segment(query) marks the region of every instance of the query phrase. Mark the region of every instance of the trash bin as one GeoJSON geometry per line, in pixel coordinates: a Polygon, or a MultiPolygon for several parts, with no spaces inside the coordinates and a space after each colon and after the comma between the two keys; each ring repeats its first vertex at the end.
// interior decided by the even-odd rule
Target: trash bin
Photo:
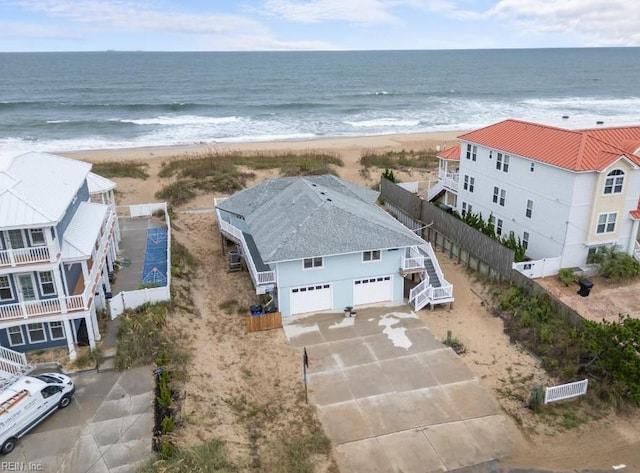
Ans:
{"type": "Polygon", "coordinates": [[[579,288],[578,294],[583,297],[588,297],[593,286],[593,282],[587,279],[583,279],[579,281],[580,290],[579,288]]]}
{"type": "Polygon", "coordinates": [[[259,316],[264,314],[263,309],[261,305],[254,305],[250,306],[250,312],[252,316],[259,316]]]}

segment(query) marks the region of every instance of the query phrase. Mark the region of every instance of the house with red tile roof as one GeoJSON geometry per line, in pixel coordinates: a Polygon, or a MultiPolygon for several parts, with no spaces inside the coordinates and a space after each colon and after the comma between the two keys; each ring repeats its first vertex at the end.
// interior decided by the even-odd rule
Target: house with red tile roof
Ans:
{"type": "Polygon", "coordinates": [[[527,248],[526,256],[532,259],[560,258],[560,267],[579,267],[585,265],[588,255],[605,246],[613,246],[640,259],[640,244],[637,239],[640,219],[640,126],[572,130],[510,119],[459,136],[460,145],[440,152],[439,183],[428,191],[430,201],[438,200],[452,206],[461,214],[472,211],[493,222],[497,235],[507,235],[512,232],[527,248]]]}

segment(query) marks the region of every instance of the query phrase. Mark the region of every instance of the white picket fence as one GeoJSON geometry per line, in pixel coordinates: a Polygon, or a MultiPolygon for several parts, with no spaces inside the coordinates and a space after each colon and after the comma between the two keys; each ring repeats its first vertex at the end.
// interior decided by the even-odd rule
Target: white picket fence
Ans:
{"type": "Polygon", "coordinates": [[[557,401],[568,399],[586,394],[588,385],[588,379],[584,379],[584,380],[556,386],[545,388],[545,396],[544,403],[546,404],[557,401]]]}
{"type": "Polygon", "coordinates": [[[532,279],[556,275],[560,271],[561,259],[559,256],[554,258],[546,258],[544,259],[513,263],[512,267],[526,276],[532,279]]]}

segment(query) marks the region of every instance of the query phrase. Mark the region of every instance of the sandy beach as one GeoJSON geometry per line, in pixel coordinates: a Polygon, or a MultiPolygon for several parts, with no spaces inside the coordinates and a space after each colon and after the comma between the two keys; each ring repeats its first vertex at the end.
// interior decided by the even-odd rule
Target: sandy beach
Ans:
{"type": "MultiPolygon", "coordinates": [[[[247,426],[238,420],[227,401],[241,394],[256,405],[279,405],[277,420],[265,427],[258,447],[263,463],[263,471],[279,471],[271,452],[300,415],[300,402],[295,393],[299,388],[299,361],[280,330],[247,335],[241,316],[223,311],[224,302],[232,301],[240,307],[248,307],[256,296],[246,273],[226,273],[225,258],[220,248],[215,220],[211,213],[176,213],[174,235],[202,264],[190,281],[177,282],[189,287],[194,306],[192,311],[172,315],[172,323],[194,350],[188,381],[184,389],[184,416],[189,419],[181,435],[181,445],[194,445],[213,437],[225,439],[235,461],[240,464],[247,461],[250,443],[247,438],[247,426]]],[[[449,330],[468,347],[463,360],[519,426],[523,434],[510,461],[513,465],[555,469],[604,468],[623,462],[632,467],[640,465],[639,450],[640,434],[634,422],[611,416],[592,418],[585,414],[586,424],[566,430],[554,419],[542,421],[528,410],[519,399],[527,397],[530,385],[552,383],[537,361],[512,343],[503,332],[501,319],[490,314],[486,288],[457,263],[438,253],[445,275],[454,285],[456,301],[452,310],[419,311],[419,315],[441,341],[449,330]]],[[[358,161],[363,151],[374,151],[443,149],[455,145],[463,131],[335,138],[294,141],[226,143],[150,148],[75,151],[57,154],[92,162],[137,160],[148,164],[148,179],[116,178],[119,205],[155,202],[155,193],[171,180],[157,176],[163,161],[201,153],[326,151],[338,154],[345,166],[334,169],[343,179],[369,186],[378,181],[380,170],[373,170],[370,176],[364,176],[358,161]]],[[[396,173],[404,181],[434,179],[434,171],[411,169],[396,173]]],[[[181,208],[211,208],[214,194],[202,194],[181,208]]],[[[249,185],[279,174],[274,169],[257,171],[249,185]]],[[[315,471],[335,472],[332,460],[325,457],[315,471]]]]}

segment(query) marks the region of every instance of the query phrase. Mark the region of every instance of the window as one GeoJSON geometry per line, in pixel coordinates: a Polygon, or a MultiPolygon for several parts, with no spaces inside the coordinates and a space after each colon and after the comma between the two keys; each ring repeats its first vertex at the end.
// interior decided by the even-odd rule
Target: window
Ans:
{"type": "Polygon", "coordinates": [[[469,144],[467,144],[466,149],[466,159],[469,159],[473,161],[476,161],[477,155],[477,146],[469,144]]]}
{"type": "Polygon", "coordinates": [[[624,181],[624,171],[618,169],[614,170],[607,174],[607,178],[605,179],[604,194],[617,194],[622,193],[624,181]]]}
{"type": "Polygon", "coordinates": [[[43,323],[31,323],[27,325],[28,336],[30,343],[35,343],[44,342],[46,339],[43,323]]]}
{"type": "Polygon", "coordinates": [[[24,345],[25,343],[21,326],[15,326],[13,327],[9,327],[7,330],[9,341],[10,346],[17,346],[24,345]]]}
{"type": "Polygon", "coordinates": [[[31,229],[29,230],[29,234],[32,246],[44,246],[46,243],[45,239],[44,230],[41,228],[37,229],[31,229]]]}
{"type": "Polygon", "coordinates": [[[60,321],[55,321],[53,322],[49,322],[50,339],[55,340],[64,339],[65,337],[63,325],[64,324],[60,321]]]}
{"type": "Polygon", "coordinates": [[[493,203],[498,203],[499,192],[499,188],[494,186],[493,195],[493,203]]]}
{"type": "Polygon", "coordinates": [[[496,228],[496,234],[497,236],[501,236],[502,235],[502,231],[503,223],[502,219],[498,219],[497,221],[496,228]]]}
{"type": "Polygon", "coordinates": [[[510,159],[509,155],[504,155],[503,169],[502,167],[503,172],[508,173],[509,167],[509,159],[510,159]]]}
{"type": "Polygon", "coordinates": [[[527,218],[532,218],[533,206],[533,201],[531,200],[527,200],[526,210],[525,214],[527,218]]]}
{"type": "Polygon", "coordinates": [[[502,189],[501,188],[500,193],[499,205],[504,207],[505,206],[506,190],[502,189]]]}
{"type": "Polygon", "coordinates": [[[489,159],[491,160],[493,157],[493,150],[490,150],[489,153],[489,159]]]}
{"type": "Polygon", "coordinates": [[[503,154],[501,153],[497,153],[496,169],[499,170],[503,169],[502,168],[503,158],[503,154]]]}
{"type": "Polygon", "coordinates": [[[304,259],[303,264],[303,268],[305,269],[320,268],[323,266],[323,258],[321,257],[317,257],[313,258],[308,258],[304,259]]]}
{"type": "Polygon", "coordinates": [[[522,242],[522,246],[523,246],[525,250],[528,249],[529,239],[530,236],[528,232],[525,231],[523,234],[522,242]]]}
{"type": "Polygon", "coordinates": [[[502,170],[503,172],[507,173],[509,168],[509,155],[504,155],[501,153],[497,153],[496,169],[498,170],[502,170]]]}
{"type": "Polygon", "coordinates": [[[8,276],[0,276],[0,300],[13,300],[14,298],[11,287],[10,281],[8,276]]]}
{"type": "Polygon", "coordinates": [[[25,247],[24,238],[22,230],[8,230],[9,241],[12,248],[17,249],[25,247]]]}
{"type": "Polygon", "coordinates": [[[464,202],[462,204],[462,216],[464,217],[466,215],[467,211],[467,204],[468,203],[464,202]]]}
{"type": "Polygon", "coordinates": [[[40,272],[38,273],[41,291],[42,295],[46,296],[47,295],[56,295],[56,290],[52,271],[47,271],[45,272],[40,272]]]}
{"type": "Polygon", "coordinates": [[[596,233],[600,234],[607,233],[611,233],[615,231],[616,215],[618,215],[615,212],[611,213],[599,214],[596,233]]]}
{"type": "Polygon", "coordinates": [[[472,193],[474,192],[475,179],[476,178],[465,175],[464,178],[464,182],[463,186],[464,190],[467,190],[472,193]]]}
{"type": "Polygon", "coordinates": [[[367,251],[363,252],[363,260],[364,262],[375,261],[379,261],[381,258],[381,254],[380,250],[375,250],[371,251],[367,251]]]}
{"type": "Polygon", "coordinates": [[[534,172],[535,168],[535,162],[531,162],[530,165],[530,172],[534,172]]]}
{"type": "Polygon", "coordinates": [[[62,387],[58,386],[48,386],[41,390],[41,394],[44,399],[61,392],[62,391],[62,387]]]}

